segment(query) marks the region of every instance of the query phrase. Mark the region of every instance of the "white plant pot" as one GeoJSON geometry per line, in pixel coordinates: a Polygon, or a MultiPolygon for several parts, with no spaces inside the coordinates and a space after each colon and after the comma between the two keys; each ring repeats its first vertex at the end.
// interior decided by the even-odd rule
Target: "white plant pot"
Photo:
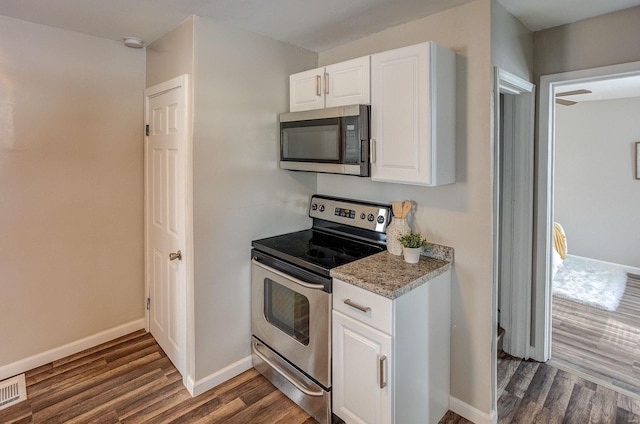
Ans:
{"type": "Polygon", "coordinates": [[[403,247],[403,251],[405,262],[410,263],[418,263],[422,251],[422,247],[415,248],[411,248],[403,247]]]}

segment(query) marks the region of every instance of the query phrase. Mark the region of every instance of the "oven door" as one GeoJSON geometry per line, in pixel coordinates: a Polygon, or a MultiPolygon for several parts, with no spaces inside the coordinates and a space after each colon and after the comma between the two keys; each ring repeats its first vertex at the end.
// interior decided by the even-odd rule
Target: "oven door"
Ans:
{"type": "Polygon", "coordinates": [[[327,389],[331,387],[331,343],[330,339],[331,317],[331,294],[324,291],[325,285],[307,282],[266,265],[256,258],[252,260],[252,301],[252,332],[254,336],[327,389]]]}

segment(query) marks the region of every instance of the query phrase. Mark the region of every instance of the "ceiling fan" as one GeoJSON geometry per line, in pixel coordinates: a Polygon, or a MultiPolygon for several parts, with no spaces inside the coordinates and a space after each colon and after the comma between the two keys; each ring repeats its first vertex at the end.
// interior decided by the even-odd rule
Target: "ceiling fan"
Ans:
{"type": "Polygon", "coordinates": [[[567,96],[584,94],[588,94],[592,93],[592,91],[585,89],[577,89],[579,90],[565,91],[567,92],[556,93],[556,103],[561,105],[568,106],[574,105],[578,103],[575,101],[559,98],[560,97],[567,96]]]}

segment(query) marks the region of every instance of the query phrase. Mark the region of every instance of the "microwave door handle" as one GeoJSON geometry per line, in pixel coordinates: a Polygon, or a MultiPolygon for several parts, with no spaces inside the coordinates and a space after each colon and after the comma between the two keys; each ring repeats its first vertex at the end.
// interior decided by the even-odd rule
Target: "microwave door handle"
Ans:
{"type": "Polygon", "coordinates": [[[279,276],[295,283],[303,287],[310,288],[308,289],[324,290],[324,285],[320,284],[307,283],[292,276],[279,271],[273,268],[267,266],[261,263],[254,257],[252,259],[252,263],[272,273],[279,275],[279,276]]]}
{"type": "Polygon", "coordinates": [[[376,162],[376,140],[374,139],[370,139],[370,163],[373,164],[376,162]]]}

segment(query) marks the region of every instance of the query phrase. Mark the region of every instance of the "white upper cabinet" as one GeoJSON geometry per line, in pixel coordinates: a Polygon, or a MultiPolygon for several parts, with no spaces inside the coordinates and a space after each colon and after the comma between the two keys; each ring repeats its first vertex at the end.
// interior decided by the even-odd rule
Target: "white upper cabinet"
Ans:
{"type": "Polygon", "coordinates": [[[432,42],[427,42],[377,54],[371,56],[371,179],[377,181],[432,186],[455,183],[455,53],[432,42]]]}
{"type": "Polygon", "coordinates": [[[363,57],[319,68],[290,75],[290,111],[293,112],[356,104],[369,104],[371,100],[370,93],[370,56],[363,57]]]}

